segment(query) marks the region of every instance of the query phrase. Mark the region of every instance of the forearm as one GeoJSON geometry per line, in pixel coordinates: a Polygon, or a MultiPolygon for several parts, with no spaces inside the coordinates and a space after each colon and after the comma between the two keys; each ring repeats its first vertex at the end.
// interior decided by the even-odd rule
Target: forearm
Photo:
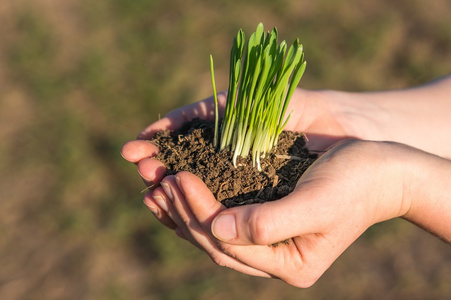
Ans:
{"type": "Polygon", "coordinates": [[[451,158],[451,76],[447,76],[421,86],[409,89],[379,92],[359,93],[343,93],[342,101],[348,102],[348,107],[353,107],[359,111],[359,116],[366,119],[366,122],[370,122],[370,126],[364,126],[365,132],[360,128],[354,128],[363,122],[348,124],[351,129],[365,136],[358,136],[359,138],[375,140],[389,140],[407,144],[442,157],[451,158]]]}
{"type": "Polygon", "coordinates": [[[450,187],[451,177],[451,161],[440,157],[419,151],[414,159],[415,164],[409,164],[408,171],[405,175],[404,190],[404,199],[410,203],[408,211],[403,216],[404,218],[432,233],[438,236],[447,242],[451,244],[451,191],[450,187]]]}

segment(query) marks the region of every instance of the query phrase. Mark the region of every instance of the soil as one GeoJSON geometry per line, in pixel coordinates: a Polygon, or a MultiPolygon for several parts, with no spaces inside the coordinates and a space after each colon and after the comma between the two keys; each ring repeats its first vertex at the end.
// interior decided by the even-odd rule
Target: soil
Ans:
{"type": "Polygon", "coordinates": [[[265,158],[261,159],[262,172],[252,165],[252,157],[238,158],[237,169],[232,165],[232,152],[224,150],[218,152],[213,145],[214,123],[196,119],[185,124],[181,129],[172,131],[160,131],[155,134],[151,142],[159,147],[160,151],[157,157],[167,167],[167,175],[175,174],[180,171],[188,171],[198,176],[204,181],[218,201],[222,202],[226,207],[230,207],[276,200],[281,198],[293,191],[297,182],[306,169],[315,161],[317,155],[309,152],[305,145],[305,138],[303,134],[288,131],[284,131],[279,137],[278,145],[265,158]]]}

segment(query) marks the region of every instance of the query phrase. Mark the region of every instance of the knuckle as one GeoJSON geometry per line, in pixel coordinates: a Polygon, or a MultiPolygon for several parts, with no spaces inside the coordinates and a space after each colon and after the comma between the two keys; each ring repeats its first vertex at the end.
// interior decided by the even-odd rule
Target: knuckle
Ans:
{"type": "Polygon", "coordinates": [[[235,256],[232,250],[233,245],[232,247],[230,244],[222,243],[221,242],[217,244],[218,249],[223,253],[230,257],[235,258],[235,256]]]}
{"type": "Polygon", "coordinates": [[[293,270],[289,273],[288,277],[283,279],[283,280],[291,285],[301,288],[308,288],[312,286],[318,281],[321,276],[322,272],[316,270],[311,268],[304,264],[303,263],[301,267],[300,265],[297,269],[298,270],[293,270]]]}
{"type": "Polygon", "coordinates": [[[299,288],[308,288],[312,286],[317,282],[318,278],[304,278],[300,279],[298,278],[294,278],[292,279],[284,280],[289,284],[299,288]]]}
{"type": "Polygon", "coordinates": [[[299,258],[293,261],[292,259],[287,260],[282,272],[286,275],[280,278],[284,281],[289,284],[299,288],[308,288],[314,285],[319,279],[323,273],[321,265],[319,268],[316,264],[312,265],[312,262],[303,260],[300,256],[299,258]]]}
{"type": "Polygon", "coordinates": [[[248,223],[249,221],[249,237],[250,241],[256,244],[262,245],[271,244],[270,238],[270,234],[271,230],[270,229],[271,225],[263,212],[261,208],[264,205],[259,205],[252,213],[249,218],[248,223]]]}
{"type": "Polygon", "coordinates": [[[181,215],[179,216],[182,222],[189,228],[191,223],[192,223],[189,217],[185,215],[181,215]]]}
{"type": "Polygon", "coordinates": [[[282,278],[282,280],[289,284],[299,288],[308,288],[312,286],[317,282],[320,277],[315,274],[311,270],[303,269],[301,270],[296,272],[296,271],[290,273],[286,278],[282,278]]]}
{"type": "Polygon", "coordinates": [[[212,261],[216,264],[222,267],[227,267],[226,261],[224,260],[223,256],[217,253],[209,253],[209,256],[212,261]]]}

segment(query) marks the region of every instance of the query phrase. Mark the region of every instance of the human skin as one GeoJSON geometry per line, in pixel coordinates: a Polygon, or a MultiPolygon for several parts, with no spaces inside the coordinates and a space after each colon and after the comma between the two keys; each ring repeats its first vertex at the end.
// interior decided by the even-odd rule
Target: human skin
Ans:
{"type": "Polygon", "coordinates": [[[449,224],[451,217],[451,196],[447,193],[448,183],[451,178],[451,162],[442,158],[402,144],[394,143],[347,140],[340,143],[318,159],[303,175],[294,191],[289,195],[277,201],[227,209],[217,201],[202,181],[191,173],[183,172],[164,178],[161,183],[161,188],[146,196],[145,203],[153,210],[153,200],[165,201],[165,212],[174,223],[178,235],[204,251],[218,264],[251,275],[278,278],[294,286],[301,287],[310,287],[350,245],[371,225],[396,217],[402,217],[437,235],[447,242],[451,242],[451,230],[449,224]],[[272,247],[268,245],[287,239],[290,243],[272,247]]]}
{"type": "MultiPolygon", "coordinates": [[[[217,202],[202,181],[192,174],[185,172],[164,178],[164,165],[152,158],[159,149],[144,140],[131,141],[124,146],[122,153],[125,159],[138,165],[138,170],[146,184],[159,186],[146,194],[144,202],[161,222],[204,251],[217,263],[251,275],[279,278],[295,286],[306,287],[314,283],[342,252],[371,225],[391,218],[402,217],[450,242],[451,201],[447,184],[451,178],[451,162],[445,158],[451,156],[451,136],[447,134],[450,123],[447,114],[451,109],[451,76],[414,89],[369,93],[349,93],[333,91],[315,91],[297,90],[291,103],[294,113],[285,129],[305,132],[309,139],[308,148],[315,150],[326,150],[337,141],[341,141],[318,159],[301,178],[294,192],[279,201],[227,209],[217,202]],[[291,241],[288,246],[270,247],[266,245],[286,239],[291,241]],[[381,142],[388,139],[396,142],[381,142]]],[[[149,139],[156,130],[178,128],[182,123],[195,117],[212,119],[212,99],[176,110],[147,128],[139,135],[139,139],[149,139]]],[[[220,101],[223,107],[224,97],[220,96],[220,101]]]]}

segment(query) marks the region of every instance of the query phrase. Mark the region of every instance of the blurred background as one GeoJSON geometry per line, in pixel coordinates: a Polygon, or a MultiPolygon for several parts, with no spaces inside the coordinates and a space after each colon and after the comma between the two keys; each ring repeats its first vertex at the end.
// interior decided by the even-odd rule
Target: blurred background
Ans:
{"type": "Polygon", "coordinates": [[[451,72],[451,4],[448,0],[312,1],[286,0],[237,1],[127,0],[3,0],[0,4],[0,231],[0,299],[246,299],[443,299],[451,298],[451,249],[448,245],[403,220],[394,220],[372,227],[344,253],[314,286],[308,289],[297,289],[276,280],[254,278],[217,266],[205,255],[158,224],[142,202],[142,184],[134,166],[125,162],[120,155],[121,146],[158,117],[179,106],[210,96],[209,53],[215,57],[216,80],[219,89],[226,89],[230,45],[239,28],[250,34],[261,21],[267,30],[277,25],[281,37],[291,43],[296,37],[301,38],[309,65],[301,84],[304,88],[361,91],[402,88],[419,84],[451,72]]]}

